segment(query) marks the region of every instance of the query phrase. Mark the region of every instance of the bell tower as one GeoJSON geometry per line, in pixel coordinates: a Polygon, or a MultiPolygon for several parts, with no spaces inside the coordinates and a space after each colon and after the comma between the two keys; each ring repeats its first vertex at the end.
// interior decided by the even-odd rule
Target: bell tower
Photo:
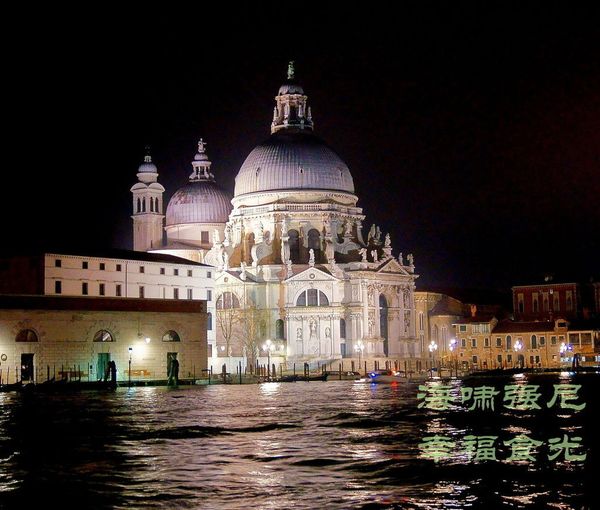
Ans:
{"type": "Polygon", "coordinates": [[[147,152],[143,163],[139,166],[137,174],[138,182],[131,187],[133,202],[133,250],[138,251],[146,251],[163,247],[163,195],[165,188],[157,182],[158,174],[157,166],[153,163],[147,146],[147,152]]]}

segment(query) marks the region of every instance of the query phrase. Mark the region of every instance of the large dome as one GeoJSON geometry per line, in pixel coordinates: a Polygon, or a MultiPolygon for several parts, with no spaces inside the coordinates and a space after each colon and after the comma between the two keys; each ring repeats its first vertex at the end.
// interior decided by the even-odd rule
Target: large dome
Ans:
{"type": "Polygon", "coordinates": [[[166,212],[166,226],[172,225],[195,223],[227,223],[232,206],[230,195],[224,191],[212,180],[191,181],[178,190],[169,201],[166,212]]]}
{"type": "Polygon", "coordinates": [[[282,130],[271,135],[268,140],[254,148],[242,165],[235,182],[235,196],[251,193],[280,190],[308,190],[312,189],[341,191],[354,193],[353,179],[347,166],[336,153],[317,137],[311,133],[286,131],[282,130]]]}

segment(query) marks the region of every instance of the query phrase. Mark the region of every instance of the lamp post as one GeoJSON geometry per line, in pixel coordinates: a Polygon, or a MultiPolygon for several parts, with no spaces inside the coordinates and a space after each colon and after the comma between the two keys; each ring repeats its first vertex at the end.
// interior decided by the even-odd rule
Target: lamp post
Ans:
{"type": "Polygon", "coordinates": [[[358,353],[359,361],[358,368],[358,372],[360,372],[361,368],[361,355],[365,347],[362,341],[363,340],[358,340],[357,344],[354,346],[354,350],[358,353]]]}
{"type": "MultiPolygon", "coordinates": [[[[452,338],[450,342],[449,348],[451,353],[451,366],[454,362],[454,352],[457,346],[458,341],[454,338],[452,338]]],[[[456,366],[456,376],[458,376],[458,369],[456,366]]],[[[450,376],[451,374],[451,370],[450,370],[450,376]]]]}
{"type": "Polygon", "coordinates": [[[128,371],[128,387],[131,387],[131,370],[132,358],[132,354],[133,348],[130,346],[128,349],[129,353],[129,357],[128,366],[129,370],[128,371]]]}
{"type": "Polygon", "coordinates": [[[514,352],[515,350],[517,356],[518,368],[523,368],[519,356],[520,356],[519,352],[522,350],[523,346],[522,342],[521,341],[517,339],[514,345],[514,352]]]}
{"type": "Polygon", "coordinates": [[[266,351],[268,356],[267,376],[267,380],[271,381],[271,352],[275,351],[275,346],[269,338],[263,345],[263,351],[266,351]]]}
{"type": "Polygon", "coordinates": [[[435,364],[435,352],[438,348],[437,344],[433,339],[428,346],[430,353],[431,357],[432,355],[432,361],[431,374],[433,377],[433,371],[435,364]]]}

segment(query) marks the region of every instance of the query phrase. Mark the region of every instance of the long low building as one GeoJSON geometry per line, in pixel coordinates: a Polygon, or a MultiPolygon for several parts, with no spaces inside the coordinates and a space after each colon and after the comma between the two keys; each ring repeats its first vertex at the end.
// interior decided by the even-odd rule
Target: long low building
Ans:
{"type": "Polygon", "coordinates": [[[50,378],[73,378],[89,381],[103,380],[110,360],[116,363],[119,381],[134,380],[167,380],[172,360],[178,359],[180,379],[191,379],[200,376],[207,367],[206,302],[199,300],[185,300],[181,301],[157,299],[49,296],[37,295],[0,295],[0,380],[5,385],[21,380],[25,382],[42,382],[50,378]]]}

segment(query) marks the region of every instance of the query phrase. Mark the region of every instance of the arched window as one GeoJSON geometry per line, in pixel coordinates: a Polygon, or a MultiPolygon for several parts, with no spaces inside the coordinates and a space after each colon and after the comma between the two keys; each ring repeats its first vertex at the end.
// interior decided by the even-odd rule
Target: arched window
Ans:
{"type": "Polygon", "coordinates": [[[100,330],[94,335],[93,340],[95,342],[114,342],[114,338],[110,332],[106,330],[100,330]]]}
{"type": "Polygon", "coordinates": [[[154,208],[155,212],[160,213],[159,206],[159,200],[157,196],[155,199],[155,206],[154,208]]]}
{"type": "Polygon", "coordinates": [[[281,319],[277,319],[276,322],[275,326],[276,334],[276,339],[284,339],[284,321],[281,319]]]}
{"type": "Polygon", "coordinates": [[[296,302],[296,306],[329,306],[329,302],[327,296],[323,292],[316,289],[308,289],[300,294],[296,302]]]}
{"type": "Polygon", "coordinates": [[[154,201],[153,197],[150,197],[150,212],[154,212],[154,201]]]}
{"type": "Polygon", "coordinates": [[[536,335],[532,335],[531,338],[531,347],[532,349],[536,349],[537,347],[537,339],[536,335]]]}
{"type": "Polygon", "coordinates": [[[38,336],[36,332],[34,330],[30,329],[26,329],[19,331],[19,332],[15,338],[16,342],[38,342],[38,336]]]}
{"type": "Polygon", "coordinates": [[[510,335],[509,334],[506,338],[506,349],[508,350],[512,349],[512,339],[510,335]]]}
{"type": "Polygon", "coordinates": [[[145,196],[142,200],[142,212],[146,212],[146,201],[145,196]]]}
{"type": "Polygon", "coordinates": [[[216,309],[225,309],[240,308],[239,300],[235,294],[231,292],[227,291],[222,293],[217,300],[216,305],[216,309]]]}
{"type": "Polygon", "coordinates": [[[163,335],[162,340],[164,342],[181,342],[180,337],[177,332],[173,330],[169,330],[163,335]]]}
{"type": "Polygon", "coordinates": [[[141,200],[138,196],[137,201],[137,213],[140,213],[141,211],[141,200]]]}
{"type": "Polygon", "coordinates": [[[208,331],[212,331],[213,327],[212,326],[212,314],[213,313],[209,312],[207,314],[207,329],[208,331]]]}
{"type": "Polygon", "coordinates": [[[315,261],[318,262],[320,258],[321,248],[320,234],[318,230],[314,229],[310,229],[307,234],[308,240],[308,249],[313,249],[315,257],[315,261]]]}
{"type": "Polygon", "coordinates": [[[340,338],[346,338],[346,323],[345,319],[340,319],[340,338]]]}
{"type": "Polygon", "coordinates": [[[292,229],[288,231],[289,240],[288,241],[290,252],[290,258],[293,263],[298,263],[300,258],[299,239],[299,231],[292,229]]]}

